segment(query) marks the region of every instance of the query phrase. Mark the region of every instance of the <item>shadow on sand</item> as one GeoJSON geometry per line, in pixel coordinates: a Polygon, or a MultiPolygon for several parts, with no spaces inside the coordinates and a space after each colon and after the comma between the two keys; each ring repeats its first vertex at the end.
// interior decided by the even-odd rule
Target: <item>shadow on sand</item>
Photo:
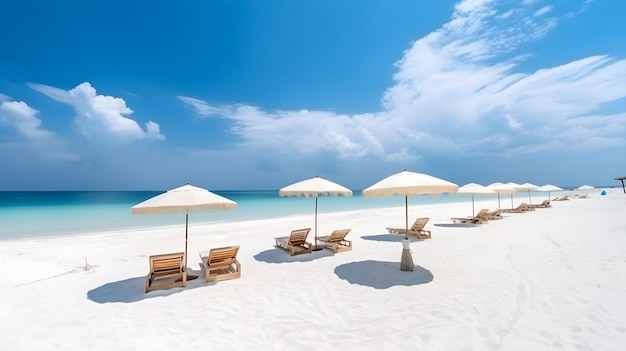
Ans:
{"type": "Polygon", "coordinates": [[[400,262],[388,262],[368,260],[367,261],[353,262],[340,265],[335,268],[334,272],[340,278],[352,284],[356,284],[371,287],[377,289],[386,289],[395,286],[411,286],[429,283],[434,279],[433,274],[428,270],[416,264],[413,272],[400,270],[400,262]]]}
{"type": "Polygon", "coordinates": [[[478,226],[478,224],[464,223],[437,223],[432,225],[435,225],[433,226],[442,227],[461,228],[474,228],[478,226]]]}
{"type": "MultiPolygon", "coordinates": [[[[404,234],[376,234],[378,235],[361,236],[362,239],[367,240],[386,242],[394,242],[401,243],[405,236],[404,234]]],[[[409,236],[410,243],[411,242],[420,242],[425,241],[422,239],[418,239],[414,236],[409,236]]]]}
{"type": "Polygon", "coordinates": [[[255,260],[268,263],[278,263],[301,262],[306,262],[315,260],[330,256],[333,256],[333,252],[328,249],[324,249],[317,251],[313,251],[312,253],[308,253],[291,256],[287,250],[280,248],[276,248],[263,251],[254,256],[255,260]]]}
{"type": "Polygon", "coordinates": [[[187,281],[187,286],[183,288],[179,287],[165,290],[155,290],[145,294],[145,285],[146,277],[144,276],[131,278],[119,281],[108,283],[91,290],[87,292],[87,298],[98,303],[111,303],[115,302],[130,303],[160,296],[167,296],[182,292],[186,290],[198,288],[216,284],[214,283],[207,283],[204,276],[204,272],[200,271],[196,271],[189,269],[189,275],[197,276],[198,278],[187,281]]]}

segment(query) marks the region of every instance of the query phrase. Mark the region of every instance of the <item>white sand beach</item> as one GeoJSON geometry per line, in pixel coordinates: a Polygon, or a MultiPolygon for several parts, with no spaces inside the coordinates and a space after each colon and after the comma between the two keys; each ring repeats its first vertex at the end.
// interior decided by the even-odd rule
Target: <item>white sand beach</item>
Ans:
{"type": "MultiPolygon", "coordinates": [[[[477,226],[452,225],[451,217],[471,215],[471,203],[419,205],[420,197],[410,198],[410,223],[417,217],[431,217],[426,229],[432,230],[432,239],[411,242],[415,269],[412,273],[399,270],[403,235],[385,233],[386,226],[404,226],[404,207],[320,214],[318,235],[328,235],[334,229],[349,228],[354,250],[333,255],[329,249],[292,257],[285,250],[274,248],[274,236],[287,236],[292,229],[314,226],[312,216],[242,222],[190,225],[188,266],[201,277],[188,283],[187,287],[143,293],[149,255],[184,251],[184,216],[180,226],[65,237],[0,242],[0,350],[259,350],[622,350],[626,349],[626,197],[620,189],[612,189],[605,197],[594,193],[591,198],[552,202],[552,207],[522,214],[505,214],[505,218],[477,226]],[[240,244],[241,278],[207,284],[200,269],[200,254],[206,255],[209,248],[240,244]]],[[[477,198],[476,208],[495,208],[496,200],[477,198]]]]}

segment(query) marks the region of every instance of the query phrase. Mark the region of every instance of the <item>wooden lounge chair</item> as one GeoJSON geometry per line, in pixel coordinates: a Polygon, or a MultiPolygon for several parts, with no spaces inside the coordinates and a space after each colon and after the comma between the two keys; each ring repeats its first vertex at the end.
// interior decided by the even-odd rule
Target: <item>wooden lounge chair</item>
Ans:
{"type": "Polygon", "coordinates": [[[210,249],[206,262],[204,262],[205,275],[208,282],[212,282],[231,279],[240,278],[241,274],[241,265],[236,258],[240,245],[232,246],[210,249]]]}
{"type": "Polygon", "coordinates": [[[488,211],[485,216],[488,220],[498,220],[504,218],[501,213],[500,210],[501,209],[496,209],[492,211],[488,211]]]}
{"type": "Polygon", "coordinates": [[[542,203],[538,204],[528,205],[534,208],[547,208],[551,207],[550,200],[544,200],[542,203]]]}
{"type": "Polygon", "coordinates": [[[309,228],[305,228],[303,229],[298,229],[292,231],[289,237],[279,237],[275,238],[275,246],[283,248],[289,251],[292,256],[300,254],[308,253],[312,253],[312,247],[311,243],[306,241],[306,239],[311,229],[309,228]]]}
{"type": "Polygon", "coordinates": [[[531,210],[535,210],[533,209],[531,209],[530,206],[525,203],[521,203],[518,207],[509,209],[500,209],[500,212],[505,213],[525,213],[531,210]]]}
{"type": "Polygon", "coordinates": [[[455,217],[451,218],[454,224],[455,223],[475,224],[479,224],[488,223],[488,219],[487,215],[489,211],[488,209],[481,209],[475,216],[461,217],[455,217]]]}
{"type": "Polygon", "coordinates": [[[409,229],[408,231],[404,228],[389,228],[391,227],[386,228],[389,233],[396,234],[402,234],[415,235],[419,239],[431,239],[431,230],[425,230],[424,228],[430,218],[428,217],[423,217],[421,218],[417,218],[414,223],[409,229]]]}
{"type": "Polygon", "coordinates": [[[565,201],[569,200],[569,199],[568,195],[565,195],[559,198],[558,197],[552,200],[555,201],[565,201]]]}
{"type": "Polygon", "coordinates": [[[325,243],[326,247],[332,249],[333,253],[342,252],[352,250],[352,241],[345,239],[345,238],[351,229],[344,229],[342,230],[335,230],[328,236],[318,236],[318,240],[325,243]]]}
{"type": "Polygon", "coordinates": [[[149,257],[150,271],[146,279],[145,290],[146,294],[147,292],[159,289],[168,289],[174,287],[185,287],[186,285],[187,277],[184,265],[184,252],[178,253],[154,255],[149,257]]]}

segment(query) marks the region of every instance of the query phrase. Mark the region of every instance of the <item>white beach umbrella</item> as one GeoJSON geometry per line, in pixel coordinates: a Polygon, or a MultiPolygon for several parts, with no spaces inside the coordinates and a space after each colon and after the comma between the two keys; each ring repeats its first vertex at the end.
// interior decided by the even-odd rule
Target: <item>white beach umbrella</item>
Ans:
{"type": "Polygon", "coordinates": [[[555,191],[562,191],[563,189],[559,187],[549,184],[545,184],[547,185],[544,185],[535,189],[535,191],[544,192],[548,192],[548,200],[550,200],[550,192],[555,191]]]}
{"type": "Polygon", "coordinates": [[[511,194],[511,195],[516,192],[515,188],[512,187],[508,185],[504,184],[500,182],[490,184],[486,186],[493,190],[497,193],[498,197],[498,208],[501,208],[500,203],[500,194],[511,194]]]}
{"type": "Polygon", "coordinates": [[[401,270],[407,271],[408,270],[412,271],[414,267],[411,254],[409,247],[408,232],[408,196],[412,195],[457,193],[458,189],[458,185],[445,180],[421,173],[410,172],[405,170],[402,172],[394,174],[386,178],[363,190],[363,197],[388,196],[401,195],[405,197],[405,228],[406,230],[401,263],[401,270]]]}
{"type": "Polygon", "coordinates": [[[310,197],[315,197],[315,246],[314,250],[318,250],[317,243],[317,224],[318,202],[318,196],[336,196],[340,195],[345,196],[352,196],[352,191],[338,184],[319,177],[315,177],[292,184],[279,190],[279,196],[310,197]]]}
{"type": "Polygon", "coordinates": [[[211,192],[206,189],[186,184],[186,185],[173,189],[142,202],[132,207],[131,214],[152,214],[185,213],[185,270],[187,270],[188,225],[189,212],[197,210],[234,209],[237,207],[237,203],[231,200],[211,192]]]}
{"type": "Polygon", "coordinates": [[[580,190],[584,192],[584,196],[582,197],[588,197],[588,195],[587,193],[591,190],[596,188],[590,185],[583,185],[579,187],[574,190],[580,190]]]}
{"type": "Polygon", "coordinates": [[[469,183],[458,188],[458,194],[472,194],[472,218],[475,214],[474,203],[474,195],[492,195],[497,193],[494,190],[485,186],[475,183],[469,183]]]}

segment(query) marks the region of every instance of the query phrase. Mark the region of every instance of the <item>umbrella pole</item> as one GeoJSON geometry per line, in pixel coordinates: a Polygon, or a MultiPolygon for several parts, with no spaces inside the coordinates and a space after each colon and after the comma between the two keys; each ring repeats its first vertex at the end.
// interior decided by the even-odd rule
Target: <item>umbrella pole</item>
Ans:
{"type": "Polygon", "coordinates": [[[513,195],[511,192],[510,196],[511,198],[511,208],[513,209],[514,208],[513,203],[513,195]]]}
{"type": "Polygon", "coordinates": [[[501,208],[500,203],[500,194],[498,191],[497,195],[498,193],[498,209],[500,209],[501,208]]]}
{"type": "Polygon", "coordinates": [[[472,194],[472,215],[473,219],[475,215],[474,200],[474,194],[472,194]]]}
{"type": "Polygon", "coordinates": [[[188,209],[186,212],[185,232],[185,256],[184,269],[186,275],[187,273],[187,261],[188,243],[188,209]]]}
{"type": "Polygon", "coordinates": [[[315,199],[315,242],[313,250],[315,251],[319,251],[320,249],[319,247],[318,249],[317,232],[317,226],[318,220],[317,222],[318,200],[318,196],[316,196],[315,199]]]}
{"type": "Polygon", "coordinates": [[[410,248],[410,242],[408,238],[408,197],[409,196],[405,195],[405,227],[406,231],[405,234],[405,238],[402,242],[403,246],[401,257],[401,265],[400,267],[401,271],[414,271],[414,265],[412,255],[410,248]]]}
{"type": "Polygon", "coordinates": [[[188,244],[188,216],[189,210],[186,211],[185,232],[185,250],[184,255],[185,259],[184,260],[184,273],[186,277],[186,281],[191,280],[198,278],[198,276],[196,275],[192,275],[188,274],[187,262],[188,244]]]}
{"type": "Polygon", "coordinates": [[[528,189],[529,204],[532,205],[532,202],[530,193],[530,189],[528,189]]]}
{"type": "Polygon", "coordinates": [[[408,240],[408,196],[405,196],[405,228],[406,230],[405,235],[405,239],[408,240]]]}

